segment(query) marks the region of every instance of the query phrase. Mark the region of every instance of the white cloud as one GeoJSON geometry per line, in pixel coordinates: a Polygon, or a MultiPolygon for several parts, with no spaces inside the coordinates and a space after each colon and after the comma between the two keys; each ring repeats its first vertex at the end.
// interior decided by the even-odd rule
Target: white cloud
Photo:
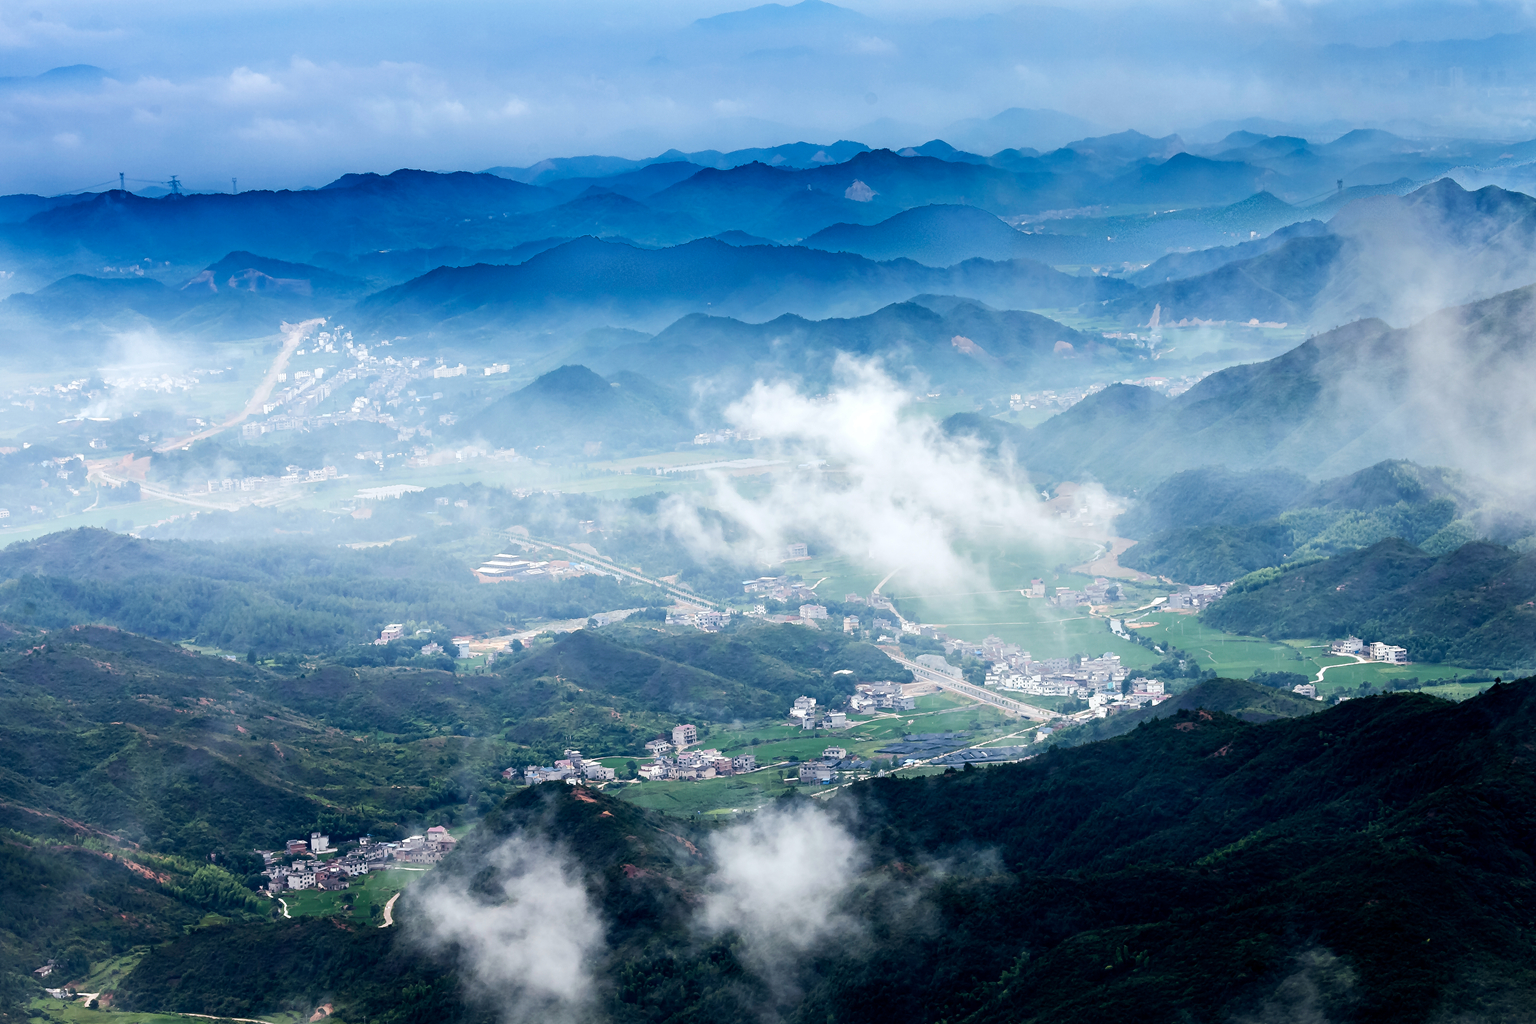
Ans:
{"type": "Polygon", "coordinates": [[[1031,486],[1004,462],[989,461],[979,445],[970,439],[946,437],[938,423],[917,409],[915,396],[901,388],[878,365],[844,357],[836,365],[840,383],[824,399],[805,396],[788,383],[759,383],[725,414],[737,428],[757,433],[783,459],[805,469],[775,476],[768,494],[745,498],[727,478],[717,478],[711,504],[742,531],[742,538],[728,543],[718,529],[711,530],[687,503],[677,499],[664,508],[675,535],[702,557],[723,556],[740,563],[809,534],[822,537],[842,554],[880,568],[903,567],[904,581],[923,587],[951,585],[976,579],[983,571],[964,551],[974,541],[1046,540],[1054,533],[1031,486]]]}
{"type": "Polygon", "coordinates": [[[804,803],[789,810],[767,809],[713,837],[708,848],[715,867],[699,923],[710,933],[736,932],[760,967],[774,962],[783,950],[801,952],[856,927],[840,905],[866,863],[866,856],[853,836],[819,805],[804,803]]]}
{"type": "Polygon", "coordinates": [[[603,926],[576,871],[566,869],[564,852],[543,842],[514,835],[489,857],[493,893],[472,892],[462,877],[432,880],[410,894],[412,912],[404,919],[417,939],[438,949],[458,949],[469,981],[501,1010],[505,1020],[518,1023],[575,1021],[591,992],[590,959],[604,944],[603,926]]]}

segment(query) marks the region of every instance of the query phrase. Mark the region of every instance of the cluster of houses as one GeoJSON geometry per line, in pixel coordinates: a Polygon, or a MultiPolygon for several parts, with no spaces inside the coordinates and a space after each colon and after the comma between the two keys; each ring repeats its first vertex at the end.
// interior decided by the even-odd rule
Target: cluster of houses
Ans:
{"type": "Polygon", "coordinates": [[[428,829],[424,835],[415,835],[397,842],[374,843],[369,837],[359,838],[358,845],[341,856],[326,859],[321,856],[330,850],[329,837],[316,832],[307,840],[289,840],[286,845],[286,853],[295,857],[292,861],[278,861],[279,854],[271,851],[259,851],[266,865],[262,875],[267,878],[266,888],[271,893],[311,889],[334,891],[346,889],[353,879],[373,871],[383,870],[407,864],[436,864],[455,847],[457,842],[444,826],[438,825],[428,829]]]}
{"type": "Polygon", "coordinates": [[[861,771],[873,771],[873,762],[850,757],[846,749],[839,747],[827,747],[821,758],[801,763],[798,772],[798,781],[804,784],[830,785],[835,780],[838,772],[861,771]]]}
{"type": "Polygon", "coordinates": [[[639,769],[640,778],[651,780],[697,780],[750,772],[757,768],[755,756],[750,754],[731,758],[714,749],[688,750],[688,747],[698,742],[697,727],[690,723],[682,723],[673,728],[670,742],[664,739],[651,740],[645,746],[654,759],[639,769]]]}
{"type": "MultiPolygon", "coordinates": [[[[603,765],[597,760],[584,758],[579,750],[569,749],[564,752],[564,757],[550,766],[529,765],[521,771],[525,784],[530,785],[553,781],[575,784],[584,781],[606,782],[614,780],[616,776],[615,770],[603,765]]],[[[503,779],[509,781],[515,779],[518,770],[509,767],[502,772],[503,779]]]]}
{"type": "MultiPolygon", "coordinates": [[[[1122,596],[1118,582],[1097,576],[1093,582],[1080,591],[1064,587],[1057,587],[1049,602],[1057,607],[1066,608],[1111,603],[1120,600],[1122,596]]],[[[1032,581],[1032,586],[1028,596],[1044,598],[1044,581],[1037,579],[1032,581]]]]}
{"type": "Polygon", "coordinates": [[[1198,612],[1223,597],[1232,585],[1231,581],[1223,584],[1193,585],[1184,588],[1170,595],[1164,605],[1164,610],[1189,611],[1198,612]]]}
{"type": "Polygon", "coordinates": [[[764,598],[787,602],[798,601],[812,601],[817,596],[813,590],[802,583],[791,583],[786,575],[754,579],[741,582],[744,594],[760,596],[764,598]]]}
{"type": "Polygon", "coordinates": [[[732,613],[730,609],[719,610],[705,609],[694,611],[682,611],[669,609],[666,615],[666,625],[685,625],[710,633],[718,632],[730,624],[732,613]]]}
{"type": "MultiPolygon", "coordinates": [[[[1378,641],[1368,645],[1368,658],[1372,661],[1396,665],[1409,665],[1408,654],[1405,648],[1378,641]]],[[[1346,638],[1332,641],[1329,652],[1333,655],[1364,657],[1367,646],[1360,638],[1351,636],[1346,638]]]]}
{"type": "Polygon", "coordinates": [[[654,781],[663,780],[699,780],[752,772],[757,768],[755,756],[750,754],[729,758],[716,749],[687,750],[678,748],[673,754],[671,745],[664,743],[653,749],[654,760],[640,768],[640,778],[654,781]]]}

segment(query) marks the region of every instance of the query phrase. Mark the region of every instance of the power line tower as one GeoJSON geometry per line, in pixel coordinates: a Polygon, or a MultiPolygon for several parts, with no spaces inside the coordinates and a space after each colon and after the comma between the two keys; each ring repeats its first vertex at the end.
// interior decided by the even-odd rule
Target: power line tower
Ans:
{"type": "Polygon", "coordinates": [[[172,195],[181,195],[181,184],[177,175],[171,175],[168,184],[172,195]]]}
{"type": "Polygon", "coordinates": [[[125,172],[119,172],[119,190],[126,191],[125,180],[125,172]]]}

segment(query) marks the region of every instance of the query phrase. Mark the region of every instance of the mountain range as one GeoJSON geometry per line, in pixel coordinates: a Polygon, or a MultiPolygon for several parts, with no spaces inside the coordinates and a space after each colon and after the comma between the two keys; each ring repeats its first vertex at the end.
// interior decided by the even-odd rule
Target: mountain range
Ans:
{"type": "MultiPolygon", "coordinates": [[[[1530,450],[1533,437],[1521,417],[1506,414],[1519,406],[1536,370],[1526,338],[1526,326],[1536,314],[1536,287],[1529,286],[1434,314],[1408,328],[1394,328],[1379,320],[1362,320],[1317,336],[1273,360],[1220,370],[1171,400],[1143,387],[1113,384],[1029,432],[981,424],[996,439],[1005,434],[1033,471],[1057,479],[1080,479],[1085,474],[1121,489],[1141,489],[1180,471],[1218,464],[1233,470],[1284,468],[1315,479],[1350,473],[1388,458],[1451,466],[1523,491],[1536,486],[1536,478],[1506,453],[1530,450]]],[[[956,421],[956,429],[976,429],[974,421],[956,421]]]]}
{"type": "Polygon", "coordinates": [[[691,311],[764,320],[790,312],[809,317],[858,316],[921,293],[963,294],[1003,308],[1064,308],[1124,295],[1131,287],[1113,279],[1070,276],[1030,260],[970,260],[951,268],[935,269],[906,260],[876,262],[854,254],[824,252],[796,246],[738,246],[707,238],[665,249],[652,250],[585,237],[546,250],[518,265],[443,268],[360,301],[352,318],[363,328],[390,336],[428,331],[449,335],[496,337],[507,329],[598,324],[655,329],[691,311]]]}
{"type": "Polygon", "coordinates": [[[1143,272],[1144,289],[1110,304],[1109,311],[1144,323],[1156,306],[1162,307],[1164,322],[1181,319],[1282,321],[1334,325],[1374,316],[1402,325],[1441,310],[1536,281],[1536,198],[1490,186],[1471,193],[1444,178],[1402,197],[1384,195],[1358,199],[1329,219],[1326,231],[1300,227],[1261,247],[1229,250],[1231,261],[1189,277],[1173,277],[1178,271],[1196,269],[1220,257],[1214,252],[1167,258],[1143,272]]]}

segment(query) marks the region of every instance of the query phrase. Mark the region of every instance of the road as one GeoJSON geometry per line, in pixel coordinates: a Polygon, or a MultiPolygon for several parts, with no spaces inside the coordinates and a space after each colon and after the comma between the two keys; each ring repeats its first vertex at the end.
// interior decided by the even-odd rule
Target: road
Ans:
{"type": "Polygon", "coordinates": [[[509,535],[509,540],[525,548],[549,548],[567,554],[576,560],[595,565],[605,570],[658,588],[688,603],[720,610],[724,608],[721,603],[707,599],[690,591],[617,565],[606,557],[585,552],[554,542],[531,536],[509,535]]]}
{"type": "Polygon", "coordinates": [[[156,452],[164,453],[215,435],[261,411],[293,354],[315,328],[325,323],[325,318],[316,318],[295,324],[282,323],[280,329],[284,337],[283,346],[264,377],[242,411],[232,416],[223,423],[205,429],[197,433],[167,442],[155,448],[156,452]]]}
{"type": "Polygon", "coordinates": [[[1326,672],[1333,668],[1343,667],[1353,664],[1372,664],[1371,659],[1357,655],[1346,655],[1356,659],[1353,663],[1348,662],[1337,665],[1325,666],[1320,667],[1319,672],[1316,678],[1313,682],[1317,685],[1323,683],[1326,672]]]}
{"type": "Polygon", "coordinates": [[[881,647],[883,651],[894,661],[906,668],[919,678],[978,701],[990,704],[1023,717],[1043,721],[1048,721],[1062,716],[1057,713],[1002,696],[928,668],[891,652],[889,648],[881,647]]]}
{"type": "Polygon", "coordinates": [[[400,892],[396,892],[385,904],[383,910],[383,923],[378,927],[383,928],[390,927],[393,923],[393,909],[395,904],[400,897],[400,892]]]}

